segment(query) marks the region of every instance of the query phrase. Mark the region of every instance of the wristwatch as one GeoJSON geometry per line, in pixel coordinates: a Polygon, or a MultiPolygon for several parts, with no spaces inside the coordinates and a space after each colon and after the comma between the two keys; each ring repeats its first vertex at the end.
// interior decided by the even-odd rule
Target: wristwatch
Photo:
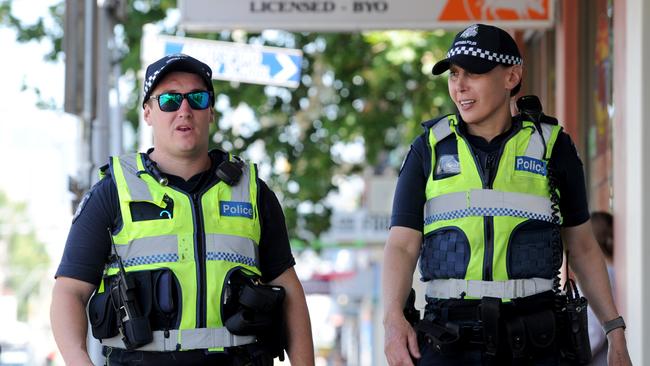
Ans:
{"type": "Polygon", "coordinates": [[[622,328],[625,329],[626,327],[624,320],[622,316],[618,316],[620,317],[615,318],[604,323],[603,328],[604,331],[606,335],[613,330],[618,328],[622,328]]]}

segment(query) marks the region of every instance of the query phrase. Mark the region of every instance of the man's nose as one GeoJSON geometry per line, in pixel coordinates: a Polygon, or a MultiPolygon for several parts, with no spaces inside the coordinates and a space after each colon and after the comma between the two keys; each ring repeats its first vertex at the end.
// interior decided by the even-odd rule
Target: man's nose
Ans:
{"type": "Polygon", "coordinates": [[[186,114],[190,114],[192,113],[192,109],[188,102],[187,98],[183,98],[181,102],[181,104],[178,111],[180,113],[186,114]]]}

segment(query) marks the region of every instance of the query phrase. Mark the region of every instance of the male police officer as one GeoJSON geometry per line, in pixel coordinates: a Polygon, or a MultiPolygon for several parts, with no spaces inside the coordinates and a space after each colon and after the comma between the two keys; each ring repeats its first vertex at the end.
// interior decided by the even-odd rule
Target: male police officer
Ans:
{"type": "Polygon", "coordinates": [[[144,86],[144,120],[152,127],[155,147],[144,153],[112,157],[108,166],[102,169],[103,177],[90,191],[74,217],[54,287],[51,314],[54,336],[66,363],[77,365],[90,364],[85,342],[87,328],[86,306],[92,293],[88,311],[94,337],[101,339],[109,363],[149,365],[182,364],[265,365],[272,362],[256,332],[266,326],[266,340],[282,337],[284,325],[272,308],[284,314],[288,340],[287,350],[293,365],[313,365],[314,360],[310,324],[303,290],[294,270],[283,213],[275,195],[258,176],[255,166],[219,150],[208,151],[209,129],[214,119],[214,94],[210,67],[188,55],[176,54],[158,60],[147,68],[144,86]],[[282,304],[281,290],[286,294],[282,304]]]}
{"type": "Polygon", "coordinates": [[[602,257],[591,232],[581,163],[568,135],[559,126],[511,116],[510,101],[519,89],[522,77],[522,60],[516,44],[507,32],[492,26],[475,24],[458,33],[445,59],[433,66],[435,76],[449,69],[448,90],[459,112],[424,123],[425,133],[415,140],[401,170],[395,195],[391,228],[386,245],[383,280],[385,351],[389,365],[411,365],[417,358],[420,365],[542,364],[555,365],[560,364],[559,324],[554,290],[558,290],[562,250],[560,228],[569,253],[569,262],[584,286],[584,290],[601,322],[609,331],[610,365],[626,365],[630,363],[624,336],[624,324],[618,314],[610,294],[610,288],[602,257]],[[425,315],[416,332],[405,319],[403,310],[418,257],[422,279],[427,286],[425,315]],[[558,202],[560,211],[553,210],[558,202]]]}

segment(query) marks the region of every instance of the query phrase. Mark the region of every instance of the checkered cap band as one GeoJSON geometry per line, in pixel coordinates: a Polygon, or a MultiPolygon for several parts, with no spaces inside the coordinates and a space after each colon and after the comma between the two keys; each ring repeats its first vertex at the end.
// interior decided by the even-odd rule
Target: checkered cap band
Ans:
{"type": "Polygon", "coordinates": [[[147,95],[153,83],[156,79],[156,77],[162,70],[163,69],[158,69],[160,70],[157,70],[145,80],[144,85],[144,92],[145,96],[147,95]]]}
{"type": "Polygon", "coordinates": [[[477,57],[490,61],[497,63],[511,65],[522,65],[522,58],[510,55],[501,54],[487,50],[475,47],[467,46],[461,46],[450,49],[447,53],[447,58],[451,58],[456,55],[465,55],[477,57]]]}

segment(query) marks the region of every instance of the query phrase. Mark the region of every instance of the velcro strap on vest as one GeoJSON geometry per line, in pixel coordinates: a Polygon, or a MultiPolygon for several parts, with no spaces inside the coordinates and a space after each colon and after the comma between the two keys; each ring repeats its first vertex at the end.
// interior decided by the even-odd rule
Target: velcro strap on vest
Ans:
{"type": "MultiPolygon", "coordinates": [[[[165,331],[153,331],[153,342],[136,349],[140,351],[156,351],[161,352],[170,351],[234,347],[253,343],[257,340],[255,336],[240,336],[232,334],[224,327],[220,328],[206,328],[179,330],[168,330],[165,338],[165,331]]],[[[123,349],[126,349],[120,335],[118,336],[101,340],[102,345],[123,349]]]]}
{"type": "Polygon", "coordinates": [[[442,299],[464,298],[465,296],[477,298],[490,297],[505,299],[521,298],[552,290],[553,286],[553,280],[540,278],[532,278],[530,279],[518,279],[502,281],[489,281],[475,280],[453,279],[442,279],[429,281],[427,284],[427,289],[426,293],[428,297],[442,299]]]}

